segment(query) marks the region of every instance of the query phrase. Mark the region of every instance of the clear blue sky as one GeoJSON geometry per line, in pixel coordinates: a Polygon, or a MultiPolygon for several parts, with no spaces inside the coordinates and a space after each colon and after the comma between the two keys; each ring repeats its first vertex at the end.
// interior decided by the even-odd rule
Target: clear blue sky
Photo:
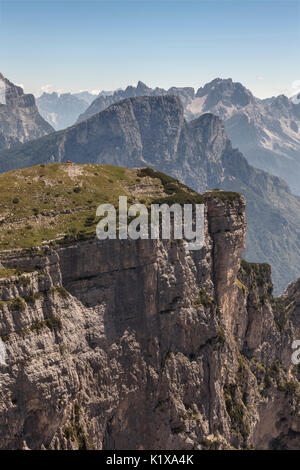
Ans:
{"type": "Polygon", "coordinates": [[[265,97],[281,93],[291,94],[294,82],[295,89],[300,82],[300,1],[261,0],[237,0],[183,1],[177,0],[101,1],[48,1],[44,0],[28,1],[0,1],[0,71],[13,82],[24,85],[25,91],[40,94],[43,88],[67,91],[113,89],[135,83],[140,80],[153,87],[190,86],[197,88],[215,77],[231,77],[249,87],[257,96],[265,97]]]}

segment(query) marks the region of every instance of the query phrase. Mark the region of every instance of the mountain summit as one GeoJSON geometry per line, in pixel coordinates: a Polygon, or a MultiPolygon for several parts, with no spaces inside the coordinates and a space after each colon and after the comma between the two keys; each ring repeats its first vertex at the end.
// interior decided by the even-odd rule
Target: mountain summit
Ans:
{"type": "Polygon", "coordinates": [[[227,133],[234,146],[239,148],[252,165],[286,180],[294,193],[300,195],[300,133],[300,97],[295,97],[290,100],[283,95],[263,100],[257,98],[245,87],[241,83],[235,82],[230,78],[225,79],[216,78],[196,91],[190,87],[173,87],[166,90],[159,88],[152,89],[140,81],[136,87],[130,86],[123,90],[119,90],[108,97],[100,96],[94,100],[84,113],[79,116],[77,123],[84,120],[125,98],[141,96],[156,96],[170,94],[178,96],[184,106],[185,116],[188,121],[194,119],[205,113],[212,113],[220,117],[224,122],[227,133]]]}
{"type": "Polygon", "coordinates": [[[205,105],[206,111],[211,110],[213,106],[230,106],[243,107],[249,104],[254,102],[254,97],[251,92],[244,87],[241,83],[235,83],[231,78],[227,79],[223,79],[217,78],[204,86],[203,88],[199,88],[196,94],[195,103],[197,98],[201,98],[205,97],[205,105]]]}
{"type": "Polygon", "coordinates": [[[109,106],[118,102],[122,99],[145,96],[160,96],[170,94],[180,97],[183,105],[186,106],[195,98],[195,90],[190,87],[173,87],[168,90],[156,87],[155,90],[149,87],[141,81],[138,81],[137,86],[129,86],[124,90],[118,90],[109,96],[98,96],[86,110],[86,111],[79,116],[77,123],[78,123],[88,118],[97,113],[102,111],[109,106]]]}
{"type": "Polygon", "coordinates": [[[65,129],[74,123],[80,113],[84,112],[89,105],[89,103],[82,98],[86,95],[80,93],[76,96],[70,93],[64,93],[60,95],[55,92],[50,93],[43,93],[36,101],[40,114],[57,130],[65,129]]]}
{"type": "Polygon", "coordinates": [[[263,100],[254,97],[252,93],[241,84],[233,82],[232,79],[222,79],[218,78],[198,89],[195,99],[186,106],[186,115],[190,120],[208,111],[219,116],[224,122],[227,133],[234,146],[238,147],[251,164],[286,180],[294,193],[300,195],[300,136],[299,132],[300,126],[300,104],[294,100],[289,100],[286,96],[282,95],[263,100]]]}
{"type": "Polygon", "coordinates": [[[11,146],[41,137],[54,131],[54,129],[40,115],[36,106],[33,94],[25,94],[22,88],[13,84],[0,73],[0,149],[13,147],[11,146]]]}

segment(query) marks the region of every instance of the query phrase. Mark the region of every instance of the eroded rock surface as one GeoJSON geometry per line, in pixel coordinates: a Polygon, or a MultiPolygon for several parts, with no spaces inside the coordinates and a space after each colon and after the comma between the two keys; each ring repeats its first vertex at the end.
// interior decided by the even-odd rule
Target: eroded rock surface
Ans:
{"type": "Polygon", "coordinates": [[[55,130],[40,115],[36,106],[34,96],[30,94],[25,94],[22,88],[13,84],[0,73],[0,149],[9,148],[15,145],[44,136],[55,130]]]}
{"type": "Polygon", "coordinates": [[[245,236],[245,207],[244,198],[207,197],[205,222],[206,244],[200,251],[188,251],[183,243],[172,241],[89,240],[61,245],[46,245],[38,249],[1,252],[1,262],[4,267],[26,269],[31,272],[0,281],[0,335],[7,349],[6,365],[0,364],[0,445],[2,449],[79,449],[154,449],[299,448],[299,370],[291,364],[291,342],[300,334],[297,301],[299,291],[297,285],[290,286],[284,298],[273,300],[270,266],[241,262],[245,236]]]}

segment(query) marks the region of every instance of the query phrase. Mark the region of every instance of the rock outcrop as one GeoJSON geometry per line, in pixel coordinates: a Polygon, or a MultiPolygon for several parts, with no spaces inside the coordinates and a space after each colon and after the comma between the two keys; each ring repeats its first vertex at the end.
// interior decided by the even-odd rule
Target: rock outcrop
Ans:
{"type": "Polygon", "coordinates": [[[298,448],[300,432],[299,409],[299,370],[291,365],[291,344],[300,334],[297,313],[298,284],[290,287],[283,298],[273,300],[270,266],[240,262],[245,240],[245,202],[243,197],[226,193],[206,195],[205,212],[205,246],[199,251],[188,251],[184,243],[173,241],[131,240],[87,241],[44,244],[41,248],[0,252],[0,260],[5,269],[18,269],[24,273],[0,280],[0,335],[7,351],[6,364],[0,364],[0,448],[5,449],[93,449],[209,449],[250,448],[265,449],[298,448]]]}
{"type": "Polygon", "coordinates": [[[8,80],[0,73],[0,149],[9,148],[17,144],[21,143],[41,137],[54,131],[54,130],[40,115],[36,106],[34,96],[30,94],[24,94],[23,89],[15,85],[8,80]]]}

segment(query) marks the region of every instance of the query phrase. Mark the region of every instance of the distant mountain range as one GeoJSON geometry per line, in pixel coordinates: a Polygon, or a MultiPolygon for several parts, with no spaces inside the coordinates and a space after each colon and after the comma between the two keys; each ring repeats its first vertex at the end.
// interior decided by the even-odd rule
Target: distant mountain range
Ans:
{"type": "Polygon", "coordinates": [[[76,122],[80,122],[103,110],[107,107],[125,98],[140,96],[155,96],[173,94],[180,97],[184,107],[186,119],[190,120],[204,113],[209,112],[221,117],[225,124],[226,131],[234,147],[238,147],[251,164],[286,180],[294,193],[300,195],[300,99],[299,95],[290,100],[283,95],[263,100],[257,98],[241,84],[233,82],[232,79],[216,79],[196,91],[190,87],[177,88],[173,87],[168,90],[160,88],[151,89],[141,82],[135,87],[130,86],[107,97],[98,96],[91,104],[79,117],[76,122]]]}
{"type": "MultiPolygon", "coordinates": [[[[77,120],[79,115],[81,115],[91,104],[95,99],[95,94],[85,91],[75,93],[66,93],[58,94],[57,92],[47,93],[43,93],[40,97],[35,100],[40,113],[46,121],[47,120],[52,125],[55,130],[59,130],[64,129],[74,124],[77,120]]],[[[113,91],[101,91],[97,96],[106,98],[114,93],[113,91]]]]}
{"type": "Polygon", "coordinates": [[[34,96],[30,94],[25,94],[22,88],[13,84],[0,73],[0,149],[5,148],[9,148],[20,143],[41,137],[54,131],[50,124],[41,117],[36,106],[34,96]]]}
{"type": "Polygon", "coordinates": [[[65,93],[60,95],[55,92],[51,93],[44,93],[36,100],[39,111],[42,116],[46,120],[57,130],[65,129],[73,124],[77,118],[79,114],[83,112],[95,98],[95,96],[85,92],[75,94],[65,93]]]}
{"type": "MultiPolygon", "coordinates": [[[[74,93],[70,93],[71,95],[76,97],[81,100],[85,102],[89,105],[95,100],[95,96],[97,95],[91,93],[87,91],[82,91],[80,92],[74,93]]],[[[110,94],[113,92],[107,92],[110,94]]],[[[106,92],[102,92],[100,93],[104,93],[106,92]]]]}
{"type": "Polygon", "coordinates": [[[291,101],[295,104],[300,104],[300,93],[299,93],[295,95],[291,98],[291,101]]]}
{"type": "MultiPolygon", "coordinates": [[[[286,284],[299,276],[300,268],[300,198],[292,195],[287,184],[277,177],[252,167],[238,150],[233,149],[221,119],[208,112],[189,122],[184,119],[184,109],[180,98],[173,95],[165,96],[147,96],[125,99],[84,121],[65,130],[54,133],[14,149],[0,152],[0,172],[32,165],[70,160],[80,163],[104,163],[132,167],[149,166],[160,170],[177,178],[197,191],[202,192],[209,188],[219,188],[244,193],[247,201],[248,234],[246,256],[250,261],[269,262],[272,266],[276,292],[280,292],[286,284]]],[[[237,100],[246,100],[242,89],[235,96],[237,100]]]]}

